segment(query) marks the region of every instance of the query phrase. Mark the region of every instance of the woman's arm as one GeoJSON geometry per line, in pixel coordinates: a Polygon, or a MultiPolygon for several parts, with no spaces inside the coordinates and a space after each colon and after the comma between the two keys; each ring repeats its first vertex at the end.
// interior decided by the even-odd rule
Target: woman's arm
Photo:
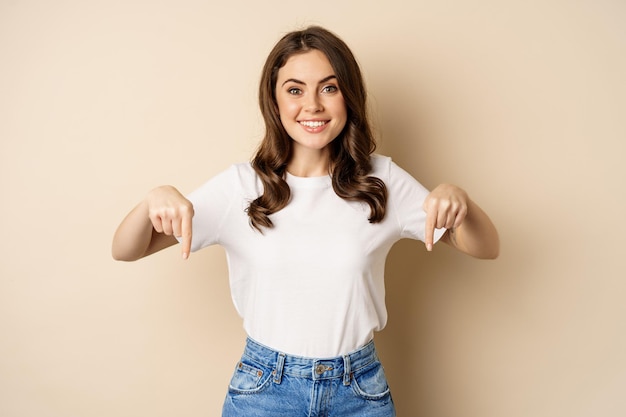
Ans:
{"type": "Polygon", "coordinates": [[[144,257],[178,243],[176,237],[182,237],[182,259],[187,259],[191,249],[193,206],[176,188],[169,186],[162,186],[151,191],[122,221],[115,233],[112,245],[112,255],[115,260],[133,261],[144,257]]]}
{"type": "Polygon", "coordinates": [[[444,228],[448,229],[447,233],[442,237],[442,241],[473,257],[484,259],[496,259],[499,254],[499,237],[495,227],[485,212],[469,198],[466,192],[460,188],[449,184],[442,184],[434,189],[427,197],[422,208],[427,212],[426,227],[426,245],[428,250],[432,251],[434,228],[444,228]]]}

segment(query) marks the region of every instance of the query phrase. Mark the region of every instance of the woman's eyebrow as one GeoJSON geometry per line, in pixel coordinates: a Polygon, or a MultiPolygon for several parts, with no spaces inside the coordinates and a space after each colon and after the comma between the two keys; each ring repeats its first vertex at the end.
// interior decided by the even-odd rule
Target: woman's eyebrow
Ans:
{"type": "MultiPolygon", "coordinates": [[[[283,86],[289,82],[294,82],[294,83],[302,85],[306,85],[306,83],[300,80],[292,78],[285,80],[281,86],[283,86]]],[[[331,80],[332,79],[336,79],[338,78],[334,75],[330,75],[320,80],[318,84],[321,84],[331,80]]]]}

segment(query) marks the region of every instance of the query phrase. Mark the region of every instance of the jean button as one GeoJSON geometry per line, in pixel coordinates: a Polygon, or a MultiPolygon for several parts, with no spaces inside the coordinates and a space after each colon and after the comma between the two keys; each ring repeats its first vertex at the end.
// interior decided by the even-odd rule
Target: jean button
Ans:
{"type": "Polygon", "coordinates": [[[315,368],[315,373],[319,375],[323,374],[324,372],[329,371],[333,369],[331,366],[327,366],[322,364],[318,364],[315,368]]]}

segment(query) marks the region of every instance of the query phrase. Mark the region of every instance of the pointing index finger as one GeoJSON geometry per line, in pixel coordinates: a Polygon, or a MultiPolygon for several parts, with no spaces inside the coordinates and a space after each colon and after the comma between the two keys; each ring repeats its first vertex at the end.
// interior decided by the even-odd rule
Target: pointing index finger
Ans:
{"type": "Polygon", "coordinates": [[[181,230],[182,258],[186,260],[190,256],[192,241],[192,219],[191,215],[185,215],[182,219],[181,230]]]}
{"type": "Polygon", "coordinates": [[[431,208],[427,208],[426,211],[425,234],[425,243],[427,251],[432,251],[433,247],[435,226],[436,226],[437,214],[435,210],[431,208]]]}

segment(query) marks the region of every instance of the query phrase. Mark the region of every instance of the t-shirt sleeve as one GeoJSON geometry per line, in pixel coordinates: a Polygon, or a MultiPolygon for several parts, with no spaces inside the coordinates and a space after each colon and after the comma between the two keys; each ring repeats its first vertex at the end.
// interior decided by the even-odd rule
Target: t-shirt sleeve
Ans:
{"type": "Polygon", "coordinates": [[[194,211],[194,215],[192,223],[192,246],[191,251],[194,252],[208,246],[219,243],[220,239],[220,233],[222,224],[238,193],[236,169],[234,166],[217,175],[189,194],[187,197],[193,205],[194,211]]]}
{"type": "MultiPolygon", "coordinates": [[[[425,233],[426,213],[423,208],[423,203],[430,191],[426,188],[408,173],[389,159],[389,181],[387,182],[390,204],[400,226],[402,238],[408,238],[425,241],[425,233]]],[[[434,238],[435,243],[441,238],[447,229],[435,229],[434,238]]]]}

